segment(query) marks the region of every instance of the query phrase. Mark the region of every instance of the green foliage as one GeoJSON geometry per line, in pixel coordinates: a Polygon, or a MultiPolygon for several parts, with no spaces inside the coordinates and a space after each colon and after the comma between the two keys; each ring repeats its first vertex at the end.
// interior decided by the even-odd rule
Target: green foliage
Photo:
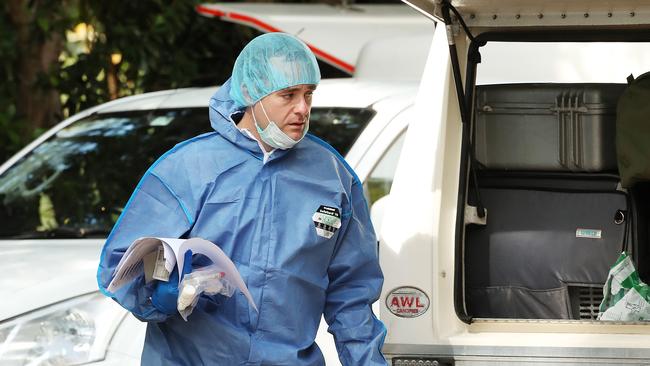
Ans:
{"type": "Polygon", "coordinates": [[[21,144],[19,125],[14,119],[16,111],[13,100],[15,81],[13,67],[16,57],[13,51],[16,40],[16,34],[12,31],[7,14],[4,12],[0,14],[0,80],[3,80],[0,84],[0,162],[4,161],[10,154],[20,148],[21,144]]]}
{"type": "Polygon", "coordinates": [[[111,99],[106,80],[113,71],[117,80],[117,97],[151,91],[181,87],[215,85],[224,81],[229,75],[239,48],[256,33],[243,27],[200,16],[195,12],[195,6],[201,1],[191,0],[179,0],[171,2],[160,0],[125,2],[117,6],[111,2],[95,0],[86,0],[81,3],[81,20],[93,26],[95,33],[86,53],[76,53],[70,46],[65,54],[68,64],[62,69],[60,90],[65,93],[64,109],[67,115],[111,99]],[[121,62],[111,66],[112,54],[121,54],[121,62]]]}
{"type": "MultiPolygon", "coordinates": [[[[60,118],[67,117],[85,109],[118,97],[171,88],[212,85],[224,82],[230,74],[236,56],[242,45],[259,33],[248,28],[201,16],[194,10],[201,0],[142,0],[117,3],[101,0],[35,1],[23,0],[23,6],[33,13],[28,42],[40,42],[55,35],[68,36],[57,64],[50,65],[48,73],[37,76],[34,88],[45,90],[59,90],[62,105],[60,118]],[[75,26],[82,23],[88,25],[85,37],[79,38],[79,32],[74,33],[75,26]],[[118,63],[112,61],[112,55],[121,55],[118,63]],[[114,88],[109,87],[111,80],[115,80],[114,88]]],[[[10,21],[10,6],[6,4],[0,7],[0,78],[4,81],[0,85],[0,163],[42,131],[29,131],[26,122],[16,115],[18,65],[26,59],[17,51],[18,37],[16,26],[10,21]]],[[[49,121],[51,126],[60,120],[49,121]]]]}

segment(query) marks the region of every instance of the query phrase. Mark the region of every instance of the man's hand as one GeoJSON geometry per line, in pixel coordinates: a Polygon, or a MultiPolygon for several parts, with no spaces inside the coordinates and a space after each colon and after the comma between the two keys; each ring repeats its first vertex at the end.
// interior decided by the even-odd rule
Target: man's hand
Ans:
{"type": "MultiPolygon", "coordinates": [[[[178,285],[179,283],[179,276],[177,266],[175,266],[167,282],[161,281],[157,281],[151,298],[153,306],[163,313],[169,315],[173,315],[177,313],[177,301],[179,293],[178,285]]],[[[188,250],[184,255],[184,264],[180,279],[182,280],[185,275],[191,273],[192,269],[192,251],[188,250]]]]}

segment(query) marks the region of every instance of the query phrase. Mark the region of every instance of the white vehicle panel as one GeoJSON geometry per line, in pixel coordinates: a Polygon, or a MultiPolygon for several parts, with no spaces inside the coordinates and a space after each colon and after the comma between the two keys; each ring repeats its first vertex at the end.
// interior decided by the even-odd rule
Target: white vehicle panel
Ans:
{"type": "Polygon", "coordinates": [[[264,32],[284,32],[295,35],[307,43],[317,57],[350,74],[354,73],[360,51],[369,40],[402,35],[425,34],[431,32],[431,24],[424,18],[410,11],[407,7],[381,4],[356,4],[346,7],[318,4],[292,4],[291,8],[284,4],[213,3],[197,6],[198,13],[210,17],[219,17],[224,20],[250,26],[264,32]]]}
{"type": "MultiPolygon", "coordinates": [[[[575,320],[519,319],[472,319],[470,325],[461,321],[454,306],[455,292],[454,287],[455,267],[463,253],[456,253],[456,234],[462,135],[462,125],[451,68],[447,38],[438,32],[434,40],[415,105],[417,116],[410,125],[390,196],[386,198],[381,234],[380,260],[386,276],[381,301],[394,289],[403,286],[414,286],[428,294],[431,301],[429,311],[416,318],[398,318],[382,303],[381,316],[389,331],[384,350],[389,357],[409,356],[453,361],[455,365],[624,365],[648,364],[650,357],[650,328],[646,322],[632,323],[575,320]]],[[[521,31],[515,27],[543,26],[552,25],[551,20],[540,20],[550,14],[566,20],[558,29],[578,28],[603,30],[601,19],[578,9],[601,11],[619,29],[628,29],[630,23],[639,23],[646,31],[650,22],[649,2],[613,2],[452,1],[476,34],[488,30],[521,31]],[[540,12],[544,14],[538,21],[516,25],[515,14],[525,23],[524,14],[540,12]],[[582,20],[570,19],[570,11],[581,11],[582,20]],[[512,15],[512,19],[499,21],[503,14],[512,15]],[[634,20],[621,20],[621,13],[634,20]],[[488,14],[493,22],[488,25],[488,14]]],[[[516,65],[521,59],[499,53],[489,54],[481,49],[484,63],[500,63],[500,72],[487,68],[481,83],[501,82],[494,75],[511,76],[514,82],[523,77],[536,77],[532,82],[625,82],[625,75],[618,76],[611,73],[604,52],[592,52],[602,57],[584,57],[593,68],[579,69],[567,80],[556,72],[553,76],[559,80],[537,74],[535,69],[525,74],[525,67],[516,65]]],[[[461,72],[465,72],[468,42],[462,30],[452,26],[461,72]]],[[[440,3],[431,1],[408,1],[420,11],[437,17],[440,3]]],[[[546,61],[573,64],[575,60],[554,60],[531,52],[529,59],[529,69],[535,60],[546,67],[546,61]]],[[[645,60],[646,51],[641,58],[634,57],[624,67],[631,67],[636,76],[643,71],[643,63],[631,66],[637,59],[645,60]]],[[[559,50],[564,46],[552,45],[548,49],[559,50]]],[[[518,51],[525,53],[528,48],[523,46],[518,51]]]]}
{"type": "Polygon", "coordinates": [[[452,268],[441,268],[437,262],[439,245],[438,224],[442,214],[452,214],[441,210],[444,157],[453,158],[445,153],[445,146],[455,142],[445,140],[447,127],[444,122],[458,113],[447,100],[456,98],[452,91],[448,89],[448,80],[452,77],[447,54],[434,52],[447,44],[445,34],[436,31],[428,63],[425,68],[425,76],[415,102],[413,119],[407,132],[406,139],[380,229],[381,243],[380,263],[387,273],[381,299],[385,300],[388,293],[398,287],[413,286],[426,293],[432,303],[429,310],[417,318],[400,318],[391,313],[383,302],[381,309],[381,318],[388,328],[386,344],[397,343],[429,344],[434,342],[439,332],[441,307],[446,312],[454,297],[441,295],[435,274],[441,270],[449,271],[449,275],[440,280],[453,282],[452,268]],[[434,70],[448,70],[440,72],[431,72],[434,70]]]}
{"type": "Polygon", "coordinates": [[[388,126],[396,115],[408,107],[412,102],[412,96],[415,91],[415,87],[413,86],[410,93],[406,90],[398,91],[403,93],[398,94],[385,103],[379,102],[371,107],[378,112],[359,136],[346,156],[346,161],[353,167],[360,178],[363,181],[377,161],[373,159],[367,160],[372,162],[370,165],[366,164],[360,164],[368,150],[374,143],[383,130],[388,126]]]}
{"type": "MultiPolygon", "coordinates": [[[[591,1],[585,0],[573,1],[553,0],[547,1],[521,0],[492,1],[488,0],[451,0],[451,4],[460,12],[469,27],[487,30],[544,27],[561,27],[568,28],[585,27],[594,28],[608,26],[620,26],[627,27],[639,24],[647,24],[650,20],[650,4],[647,0],[639,1],[628,0],[622,1],[591,1]]],[[[405,2],[430,17],[442,20],[441,2],[429,0],[414,0],[405,2]]]]}
{"type": "Polygon", "coordinates": [[[356,165],[355,170],[361,181],[366,181],[368,177],[389,148],[399,135],[405,131],[409,123],[413,119],[412,106],[412,97],[397,103],[385,103],[391,106],[386,105],[378,108],[379,110],[391,108],[390,113],[384,113],[389,116],[393,113],[395,113],[389,123],[382,126],[384,128],[375,135],[375,139],[370,143],[368,149],[364,152],[362,160],[364,162],[356,165]]]}
{"type": "Polygon", "coordinates": [[[0,319],[7,319],[38,308],[69,298],[96,291],[97,287],[96,281],[93,275],[96,271],[101,247],[103,240],[86,239],[74,240],[60,240],[0,240],[0,266],[5,272],[5,276],[0,277],[0,296],[3,300],[0,309],[0,319]]]}

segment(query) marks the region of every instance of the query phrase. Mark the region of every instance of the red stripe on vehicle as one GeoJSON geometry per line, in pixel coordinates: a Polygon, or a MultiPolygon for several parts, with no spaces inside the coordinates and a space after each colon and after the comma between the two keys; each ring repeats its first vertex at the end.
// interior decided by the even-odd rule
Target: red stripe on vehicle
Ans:
{"type": "Polygon", "coordinates": [[[255,18],[246,15],[233,12],[228,13],[228,17],[234,20],[242,22],[247,23],[263,31],[268,32],[281,32],[281,30],[270,25],[255,18]]]}
{"type": "MultiPolygon", "coordinates": [[[[206,7],[201,5],[196,5],[196,11],[203,15],[208,16],[224,17],[229,18],[234,21],[246,24],[265,32],[283,32],[281,30],[250,16],[233,12],[228,13],[215,9],[206,7]]],[[[308,43],[307,44],[308,46],[316,56],[326,61],[353,75],[355,67],[336,57],[308,43]]]]}
{"type": "Polygon", "coordinates": [[[219,10],[206,7],[201,5],[197,5],[195,8],[197,12],[205,16],[212,16],[221,17],[226,15],[226,13],[219,10]]]}

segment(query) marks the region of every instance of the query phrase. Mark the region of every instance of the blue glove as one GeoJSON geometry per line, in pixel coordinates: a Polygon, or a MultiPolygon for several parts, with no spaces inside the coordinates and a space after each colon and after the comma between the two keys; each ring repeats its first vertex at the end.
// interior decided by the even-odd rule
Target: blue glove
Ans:
{"type": "MultiPolygon", "coordinates": [[[[169,281],[157,281],[151,299],[152,303],[156,309],[167,315],[173,315],[177,313],[177,301],[179,293],[178,284],[179,282],[177,266],[175,266],[169,277],[169,281]]],[[[184,263],[181,275],[181,280],[187,274],[191,273],[192,269],[192,251],[188,250],[184,255],[184,263]]]]}

